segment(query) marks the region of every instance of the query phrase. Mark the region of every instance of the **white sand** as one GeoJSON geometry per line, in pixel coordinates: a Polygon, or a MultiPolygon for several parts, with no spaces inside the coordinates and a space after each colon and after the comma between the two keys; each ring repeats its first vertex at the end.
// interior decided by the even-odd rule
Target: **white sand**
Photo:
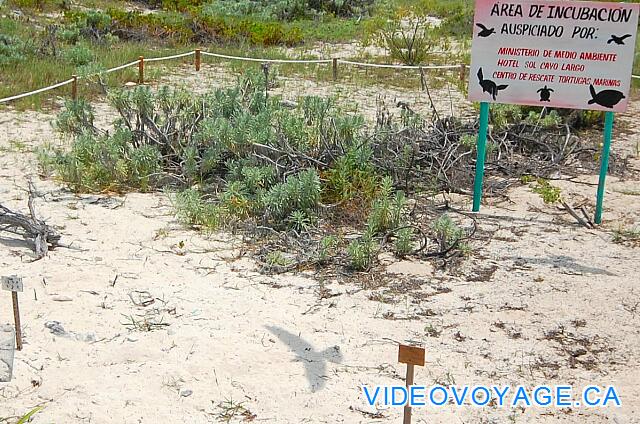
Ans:
{"type": "MultiPolygon", "coordinates": [[[[32,251],[22,242],[0,232],[0,263],[3,273],[24,276],[25,292],[20,295],[25,348],[16,354],[13,381],[0,384],[0,418],[19,416],[40,404],[45,406],[33,423],[194,423],[223,422],[221,402],[240,404],[230,422],[248,421],[276,423],[345,423],[400,422],[401,410],[381,410],[375,420],[361,398],[360,385],[403,384],[404,367],[396,363],[398,342],[419,341],[427,348],[427,367],[417,369],[416,384],[537,384],[615,385],[622,395],[622,409],[552,409],[446,408],[414,411],[414,423],[640,423],[640,319],[638,277],[639,249],[612,243],[611,229],[640,224],[640,206],[637,181],[608,180],[604,226],[594,231],[576,226],[567,214],[545,204],[525,186],[512,190],[509,203],[484,207],[478,221],[484,238],[473,243],[474,254],[457,277],[444,274],[433,264],[394,264],[388,286],[413,282],[416,287],[406,296],[383,287],[373,291],[329,281],[325,285],[336,297],[318,300],[319,282],[305,275],[260,276],[236,239],[222,233],[207,237],[182,228],[175,220],[169,201],[161,194],[129,194],[125,196],[74,195],[53,181],[34,180],[43,197],[36,202],[39,214],[61,230],[64,242],[82,250],[58,249],[42,260],[32,264],[32,251]],[[170,325],[148,331],[134,331],[125,325],[131,316],[141,322],[143,315],[170,325]],[[148,291],[156,301],[147,307],[135,307],[129,295],[137,301],[146,298],[133,291],[148,291]],[[58,321],[67,334],[54,336],[44,323],[58,321]],[[496,268],[489,280],[471,276],[496,268]],[[555,341],[544,337],[555,330],[560,336],[555,341]],[[369,300],[374,295],[389,302],[369,300]]],[[[16,140],[29,149],[57,138],[48,123],[51,113],[0,111],[0,198],[3,204],[23,211],[26,207],[26,178],[36,172],[34,153],[17,151],[16,140]]],[[[563,195],[572,203],[584,198],[592,208],[596,187],[562,182],[563,195]]],[[[613,149],[631,151],[640,134],[636,125],[631,135],[618,133],[613,149]]],[[[1,291],[0,323],[11,321],[10,294],[1,291]]],[[[469,209],[470,198],[453,198],[456,205],[469,209]]],[[[638,114],[638,101],[622,120],[638,114]]],[[[584,181],[595,183],[596,176],[585,176],[584,181]]]]}

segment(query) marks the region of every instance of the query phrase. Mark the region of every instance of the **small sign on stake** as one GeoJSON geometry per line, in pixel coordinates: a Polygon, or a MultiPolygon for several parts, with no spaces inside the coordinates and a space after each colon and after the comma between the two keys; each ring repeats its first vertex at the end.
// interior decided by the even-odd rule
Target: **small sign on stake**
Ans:
{"type": "MultiPolygon", "coordinates": [[[[407,364],[406,381],[406,386],[408,391],[413,384],[414,380],[414,366],[425,366],[425,349],[420,347],[399,344],[398,362],[407,364]]],[[[411,408],[407,404],[404,409],[404,413],[403,424],[411,424],[411,408]]]]}
{"type": "Polygon", "coordinates": [[[18,351],[22,350],[22,344],[21,329],[19,308],[18,299],[18,292],[23,292],[23,282],[21,277],[13,275],[14,276],[3,276],[1,279],[2,290],[11,291],[12,295],[16,340],[16,347],[18,351]]]}
{"type": "Polygon", "coordinates": [[[19,292],[23,292],[23,286],[22,277],[12,276],[3,276],[1,279],[1,285],[2,289],[6,291],[19,292]]]}

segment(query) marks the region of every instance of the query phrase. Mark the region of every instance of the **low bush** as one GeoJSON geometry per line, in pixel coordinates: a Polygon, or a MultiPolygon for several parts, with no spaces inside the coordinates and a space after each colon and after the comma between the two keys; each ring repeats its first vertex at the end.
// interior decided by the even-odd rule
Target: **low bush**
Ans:
{"type": "Polygon", "coordinates": [[[341,157],[341,148],[348,148],[358,140],[362,119],[351,118],[336,108],[333,102],[314,97],[303,98],[295,109],[286,109],[277,98],[266,97],[264,87],[267,82],[262,72],[249,72],[233,87],[195,96],[190,91],[162,88],[155,92],[146,87],[110,92],[108,98],[121,117],[115,122],[116,131],[109,135],[94,126],[93,109],[84,101],[68,102],[56,121],[57,129],[72,137],[71,151],[55,151],[53,165],[61,178],[77,191],[118,190],[125,187],[146,189],[179,181],[182,186],[216,187],[218,195],[207,200],[214,206],[199,207],[204,201],[191,193],[177,198],[177,205],[185,205],[185,220],[202,226],[234,222],[251,217],[257,217],[275,228],[292,228],[301,233],[312,227],[315,220],[315,211],[325,190],[319,176],[333,165],[316,168],[318,161],[334,156],[341,157]]]}
{"type": "Polygon", "coordinates": [[[312,18],[322,14],[329,14],[341,17],[363,16],[370,13],[375,2],[374,0],[219,0],[206,4],[203,8],[203,13],[210,16],[228,16],[245,17],[249,16],[265,20],[276,20],[289,21],[312,18]]]}
{"type": "Polygon", "coordinates": [[[413,247],[414,229],[410,227],[405,228],[401,228],[396,234],[396,238],[394,244],[394,248],[395,254],[399,257],[404,257],[409,254],[413,251],[413,247]]]}
{"type": "Polygon", "coordinates": [[[17,37],[0,34],[0,66],[14,64],[24,60],[29,55],[34,53],[34,49],[33,45],[17,37]]]}
{"type": "Polygon", "coordinates": [[[435,237],[439,244],[441,252],[446,252],[455,249],[465,254],[470,253],[470,247],[466,241],[467,237],[467,233],[455,223],[449,215],[443,214],[435,220],[431,227],[435,233],[435,237]]]}
{"type": "Polygon", "coordinates": [[[87,46],[82,44],[79,44],[69,47],[64,50],[62,55],[63,59],[77,67],[84,66],[94,61],[94,55],[92,50],[87,46]]]}
{"type": "Polygon", "coordinates": [[[72,189],[78,191],[101,191],[108,190],[121,191],[130,188],[137,188],[143,190],[149,190],[153,176],[160,171],[160,154],[156,147],[148,145],[136,147],[131,144],[133,137],[130,131],[120,128],[111,135],[95,135],[88,131],[82,133],[75,138],[70,151],[66,152],[58,150],[48,157],[59,177],[69,184],[72,189]]]}

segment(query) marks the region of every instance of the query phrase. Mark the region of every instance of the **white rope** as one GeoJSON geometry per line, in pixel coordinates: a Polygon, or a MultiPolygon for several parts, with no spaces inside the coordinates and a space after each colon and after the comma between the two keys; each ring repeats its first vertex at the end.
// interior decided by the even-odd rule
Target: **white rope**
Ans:
{"type": "Polygon", "coordinates": [[[433,69],[456,69],[460,68],[460,65],[432,65],[418,66],[414,65],[412,66],[404,65],[382,64],[377,64],[357,62],[339,59],[338,58],[338,62],[351,65],[365,67],[383,68],[404,69],[426,69],[424,70],[433,69]]]}
{"type": "Polygon", "coordinates": [[[104,73],[106,74],[117,71],[123,69],[139,64],[140,60],[139,59],[137,60],[132,62],[113,68],[112,68],[100,73],[104,73]]]}
{"type": "Polygon", "coordinates": [[[330,59],[321,59],[299,60],[271,59],[255,58],[242,57],[226,55],[213,53],[202,51],[201,53],[204,55],[228,59],[248,61],[268,63],[329,63],[333,61],[330,59]]]}
{"type": "Polygon", "coordinates": [[[146,62],[152,62],[159,61],[168,60],[189,56],[195,54],[195,51],[191,51],[186,53],[173,55],[173,56],[162,57],[150,58],[144,58],[145,63],[146,62]]]}
{"type": "Polygon", "coordinates": [[[33,95],[50,90],[72,83],[74,80],[73,78],[68,80],[58,83],[54,85],[42,88],[29,92],[1,99],[0,98],[0,103],[2,103],[22,98],[33,95]]]}
{"type": "Polygon", "coordinates": [[[640,79],[640,75],[632,75],[632,78],[639,79],[640,79]]]}

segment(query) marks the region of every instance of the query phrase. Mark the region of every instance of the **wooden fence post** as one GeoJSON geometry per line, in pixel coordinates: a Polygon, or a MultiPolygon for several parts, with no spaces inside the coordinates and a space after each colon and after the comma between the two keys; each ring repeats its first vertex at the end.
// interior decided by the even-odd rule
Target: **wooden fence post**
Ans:
{"type": "Polygon", "coordinates": [[[144,85],[144,58],[143,56],[139,56],[139,62],[138,67],[139,73],[138,80],[138,84],[142,85],[143,83],[144,85]]]}
{"type": "Polygon", "coordinates": [[[332,65],[333,79],[334,81],[337,80],[338,74],[338,60],[337,58],[333,58],[332,61],[332,65]]]}
{"type": "Polygon", "coordinates": [[[467,65],[463,64],[461,65],[460,66],[460,81],[464,81],[466,77],[466,66],[467,65]]]}
{"type": "Polygon", "coordinates": [[[78,89],[77,84],[78,78],[76,74],[72,75],[73,82],[72,83],[72,100],[75,101],[77,100],[78,94],[78,89]]]}
{"type": "Polygon", "coordinates": [[[196,71],[200,71],[201,63],[201,49],[196,49],[195,52],[195,69],[196,71]]]}

